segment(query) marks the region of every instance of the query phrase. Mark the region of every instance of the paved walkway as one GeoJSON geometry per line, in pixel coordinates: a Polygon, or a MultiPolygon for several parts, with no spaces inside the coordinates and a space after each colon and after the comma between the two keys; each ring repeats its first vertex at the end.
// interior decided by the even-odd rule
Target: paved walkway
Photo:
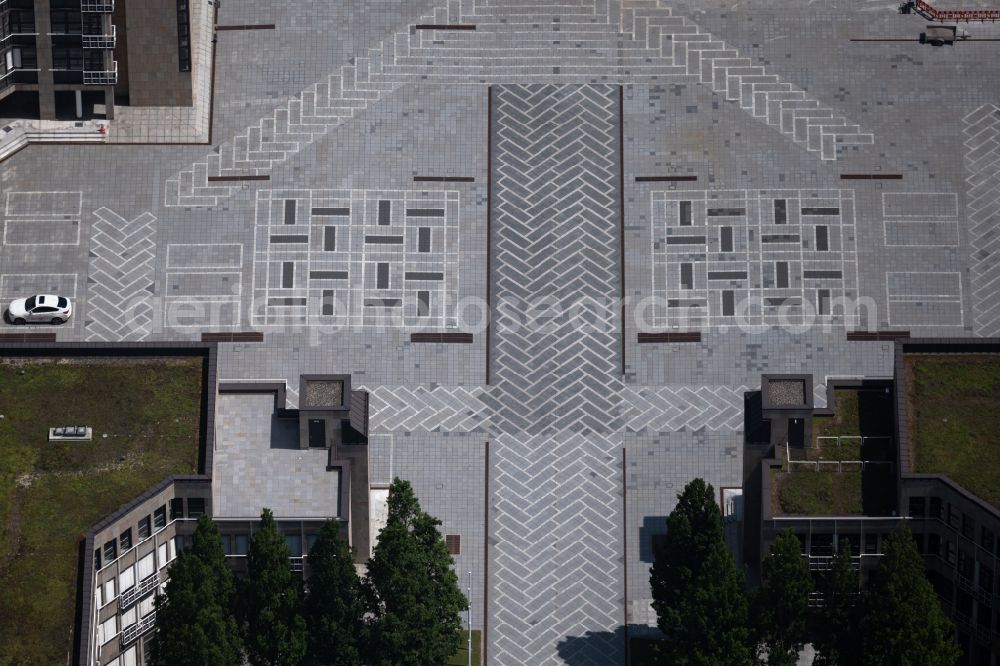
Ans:
{"type": "Polygon", "coordinates": [[[554,318],[516,324],[497,317],[492,357],[494,425],[498,432],[492,453],[491,645],[494,663],[619,663],[622,641],[614,632],[623,620],[622,598],[620,457],[621,441],[619,321],[611,304],[619,292],[618,87],[614,86],[529,85],[497,87],[494,92],[494,304],[549,305],[554,318]],[[577,306],[589,313],[576,319],[562,314],[577,306]]]}

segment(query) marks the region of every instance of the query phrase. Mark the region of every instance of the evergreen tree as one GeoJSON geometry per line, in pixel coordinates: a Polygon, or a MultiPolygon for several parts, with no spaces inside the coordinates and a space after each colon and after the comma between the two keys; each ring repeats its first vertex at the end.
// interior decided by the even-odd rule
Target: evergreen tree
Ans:
{"type": "Polygon", "coordinates": [[[329,520],[324,525],[308,556],[309,569],[308,590],[305,598],[304,613],[309,632],[309,663],[328,666],[355,666],[361,662],[360,650],[363,631],[364,608],[359,581],[352,557],[352,549],[339,535],[340,526],[337,521],[329,520]]]}
{"type": "Polygon", "coordinates": [[[248,572],[241,591],[241,615],[243,622],[244,644],[249,662],[254,666],[293,666],[301,663],[305,656],[307,644],[307,632],[304,620],[300,614],[301,580],[292,574],[290,566],[290,553],[284,537],[278,530],[271,511],[265,507],[258,530],[253,536],[248,555],[248,572]]]}
{"type": "Polygon", "coordinates": [[[767,663],[771,665],[795,666],[799,653],[808,639],[810,611],[809,606],[809,595],[813,590],[813,581],[807,564],[801,553],[801,543],[792,530],[785,530],[779,534],[762,564],[763,584],[758,590],[754,598],[755,619],[760,640],[768,655],[767,663]]]}
{"type": "Polygon", "coordinates": [[[817,666],[863,666],[861,645],[859,639],[861,632],[861,616],[860,577],[853,563],[850,541],[842,540],[834,557],[831,568],[819,581],[818,588],[822,595],[823,604],[816,612],[813,632],[813,645],[818,653],[814,662],[817,666]]]}
{"type": "Polygon", "coordinates": [[[240,666],[242,662],[240,636],[232,605],[234,590],[233,575],[226,561],[219,532],[214,522],[205,514],[199,518],[190,549],[180,553],[169,568],[165,594],[156,599],[156,632],[152,639],[150,662],[153,666],[199,666],[203,664],[217,664],[221,666],[240,666]]]}
{"type": "Polygon", "coordinates": [[[694,479],[685,487],[667,521],[667,533],[656,553],[650,576],[654,607],[658,617],[658,626],[667,638],[660,646],[659,662],[673,666],[745,666],[752,663],[751,644],[744,580],[725,544],[723,521],[713,488],[701,479],[694,479]]]}
{"type": "Polygon", "coordinates": [[[865,596],[867,610],[863,625],[865,633],[864,648],[866,666],[953,666],[961,653],[954,639],[954,626],[942,611],[936,594],[925,575],[924,565],[908,527],[903,525],[885,541],[879,567],[872,573],[868,592],[865,596]]]}
{"type": "Polygon", "coordinates": [[[452,560],[438,529],[440,521],[422,511],[409,482],[395,478],[389,490],[387,523],[381,532],[367,567],[367,576],[364,582],[370,613],[371,657],[374,664],[389,666],[419,666],[444,663],[461,647],[461,614],[468,602],[459,587],[452,560]]]}

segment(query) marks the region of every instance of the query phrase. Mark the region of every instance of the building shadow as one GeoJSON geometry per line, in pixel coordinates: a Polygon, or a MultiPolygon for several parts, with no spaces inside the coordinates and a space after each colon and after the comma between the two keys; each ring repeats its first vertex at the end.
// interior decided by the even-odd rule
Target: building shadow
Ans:
{"type": "Polygon", "coordinates": [[[641,562],[652,564],[654,562],[656,550],[660,542],[665,536],[667,532],[667,516],[644,516],[642,524],[639,530],[639,558],[641,562]]]}
{"type": "Polygon", "coordinates": [[[275,449],[299,449],[299,422],[295,419],[279,418],[277,414],[272,414],[270,422],[270,448],[275,449]]]}

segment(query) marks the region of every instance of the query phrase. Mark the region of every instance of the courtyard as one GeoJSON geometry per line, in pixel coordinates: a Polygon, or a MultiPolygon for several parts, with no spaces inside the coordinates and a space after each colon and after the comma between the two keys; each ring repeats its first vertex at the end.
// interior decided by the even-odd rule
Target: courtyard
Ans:
{"type": "MultiPolygon", "coordinates": [[[[216,32],[211,144],[31,146],[0,164],[0,299],[54,292],[72,299],[77,313],[64,327],[20,327],[16,333],[55,332],[60,342],[196,341],[205,333],[261,333],[262,342],[219,342],[219,382],[286,383],[286,409],[299,407],[298,377],[310,373],[347,374],[370,395],[369,468],[373,494],[396,475],[411,480],[425,510],[443,519],[442,532],[462,537],[455,570],[472,573],[473,628],[481,632],[486,663],[622,663],[622,627],[636,637],[654,633],[648,577],[651,546],[684,483],[697,476],[731,494],[743,487],[744,399],[766,373],[811,375],[814,406],[827,408],[826,385],[841,378],[892,378],[892,339],[852,337],[857,330],[933,338],[1000,336],[1000,255],[990,252],[1000,149],[999,79],[995,24],[968,24],[973,40],[937,49],[916,39],[928,21],[894,4],[614,0],[302,2],[222,2],[216,25],[258,27],[216,32]]],[[[222,402],[218,499],[233,516],[285,500],[287,511],[329,504],[336,493],[323,468],[282,445],[271,405],[222,402]],[[306,480],[301,493],[283,493],[281,475],[306,480]]]]}

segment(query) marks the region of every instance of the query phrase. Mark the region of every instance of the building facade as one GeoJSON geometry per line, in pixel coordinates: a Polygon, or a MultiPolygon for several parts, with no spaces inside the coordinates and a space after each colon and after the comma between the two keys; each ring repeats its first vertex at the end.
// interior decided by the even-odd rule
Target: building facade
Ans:
{"type": "MultiPolygon", "coordinates": [[[[924,340],[899,340],[895,347],[895,376],[893,380],[896,461],[892,480],[895,484],[894,508],[879,516],[774,516],[771,505],[773,477],[781,467],[781,452],[775,451],[773,439],[765,455],[747,455],[746,488],[753,488],[750,518],[744,525],[744,554],[753,576],[758,575],[760,564],[781,531],[791,528],[799,538],[811,571],[827,570],[842,538],[850,542],[858,569],[865,574],[879,563],[885,538],[906,521],[924,558],[927,575],[947,615],[954,621],[962,653],[961,666],[1000,666],[1000,543],[1000,511],[944,474],[911,474],[911,448],[903,379],[905,354],[936,354],[1000,353],[1000,340],[959,339],[946,341],[924,340]]],[[[863,381],[830,382],[832,386],[865,386],[863,381]]],[[[817,408],[813,414],[829,412],[817,408]]],[[[881,379],[867,383],[882,384],[881,379]]]]}
{"type": "Polygon", "coordinates": [[[189,106],[193,105],[191,0],[0,0],[0,102],[15,93],[26,93],[37,98],[38,117],[44,120],[88,116],[93,112],[113,119],[115,102],[138,106],[189,106]]]}

